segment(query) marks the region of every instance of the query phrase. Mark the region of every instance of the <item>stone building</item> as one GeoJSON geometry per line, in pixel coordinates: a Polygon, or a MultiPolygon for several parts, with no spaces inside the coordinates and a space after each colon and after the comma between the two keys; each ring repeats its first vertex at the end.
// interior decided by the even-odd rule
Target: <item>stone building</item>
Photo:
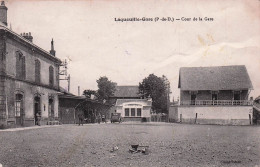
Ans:
{"type": "Polygon", "coordinates": [[[53,120],[58,119],[58,105],[59,83],[59,66],[62,62],[56,57],[55,57],[54,42],[51,42],[51,51],[47,52],[33,43],[33,38],[31,33],[23,33],[20,35],[14,32],[7,27],[7,8],[4,2],[1,2],[0,11],[0,126],[4,127],[31,126],[36,124],[36,115],[40,116],[43,124],[53,120]]]}
{"type": "Polygon", "coordinates": [[[204,124],[221,124],[244,125],[252,124],[252,119],[253,101],[248,99],[250,92],[253,88],[251,81],[246,68],[244,65],[237,65],[235,66],[227,66],[205,67],[184,67],[180,69],[179,76],[180,100],[180,104],[177,111],[178,121],[182,122],[204,124]]]}

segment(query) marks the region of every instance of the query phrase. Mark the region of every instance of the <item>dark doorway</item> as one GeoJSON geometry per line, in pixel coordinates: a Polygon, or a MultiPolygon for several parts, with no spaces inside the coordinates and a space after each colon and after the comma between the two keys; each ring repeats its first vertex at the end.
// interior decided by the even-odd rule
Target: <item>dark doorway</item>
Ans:
{"type": "Polygon", "coordinates": [[[213,93],[212,96],[212,103],[213,105],[217,105],[218,95],[215,93],[213,93]]]}
{"type": "Polygon", "coordinates": [[[51,98],[49,98],[49,101],[48,104],[49,102],[48,111],[50,121],[53,121],[54,119],[54,100],[51,98]]]}
{"type": "Polygon", "coordinates": [[[235,91],[234,96],[234,100],[240,100],[241,96],[240,98],[240,93],[236,93],[235,91]]]}
{"type": "Polygon", "coordinates": [[[34,98],[34,116],[35,120],[34,118],[35,122],[35,125],[37,125],[37,115],[40,115],[41,117],[40,103],[40,96],[39,98],[38,96],[34,98]]]}
{"type": "Polygon", "coordinates": [[[241,94],[240,91],[235,91],[234,94],[234,98],[235,102],[234,100],[233,105],[240,105],[241,101],[240,102],[241,98],[241,94]]]}
{"type": "Polygon", "coordinates": [[[196,95],[197,94],[192,94],[191,97],[191,105],[195,105],[196,95]]]}
{"type": "Polygon", "coordinates": [[[16,124],[19,125],[23,126],[24,124],[24,117],[25,117],[23,101],[23,95],[21,94],[16,94],[15,101],[15,108],[16,120],[16,124]]]}
{"type": "Polygon", "coordinates": [[[214,100],[218,100],[218,98],[217,94],[212,94],[212,98],[213,102],[214,100]]]}

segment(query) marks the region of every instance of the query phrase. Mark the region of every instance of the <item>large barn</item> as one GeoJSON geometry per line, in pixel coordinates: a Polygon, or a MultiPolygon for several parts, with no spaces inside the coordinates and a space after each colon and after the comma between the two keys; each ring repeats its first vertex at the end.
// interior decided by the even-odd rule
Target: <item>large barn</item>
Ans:
{"type": "Polygon", "coordinates": [[[181,122],[203,124],[220,124],[243,125],[247,125],[252,124],[252,109],[253,101],[248,99],[250,92],[253,88],[251,81],[246,68],[244,65],[237,65],[233,66],[227,66],[205,67],[186,67],[180,68],[179,75],[179,82],[178,86],[180,89],[180,105],[178,108],[178,121],[181,122]]]}

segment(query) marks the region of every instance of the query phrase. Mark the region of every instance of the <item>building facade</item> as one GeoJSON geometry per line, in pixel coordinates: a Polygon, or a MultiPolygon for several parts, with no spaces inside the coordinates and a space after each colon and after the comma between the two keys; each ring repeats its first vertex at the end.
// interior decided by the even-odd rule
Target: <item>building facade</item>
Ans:
{"type": "Polygon", "coordinates": [[[252,124],[252,108],[253,102],[249,99],[249,95],[253,87],[245,66],[229,66],[207,67],[184,67],[180,69],[179,76],[180,100],[180,104],[178,108],[178,121],[182,122],[204,124],[220,124],[243,125],[247,125],[252,124]]]}
{"type": "Polygon", "coordinates": [[[59,95],[59,121],[63,124],[78,124],[79,122],[79,115],[83,115],[85,120],[84,123],[96,123],[97,121],[98,115],[104,116],[104,120],[105,119],[109,118],[109,112],[108,114],[109,106],[107,105],[99,102],[95,100],[90,99],[84,96],[76,96],[72,94],[64,93],[59,95]]]}
{"type": "Polygon", "coordinates": [[[152,99],[141,99],[141,95],[139,93],[139,87],[137,86],[117,86],[113,97],[110,97],[110,99],[115,100],[115,105],[111,107],[110,112],[110,114],[115,112],[117,113],[121,113],[122,118],[123,116],[123,121],[145,121],[143,122],[151,121],[151,113],[152,99]]]}
{"type": "Polygon", "coordinates": [[[13,127],[22,126],[31,126],[36,124],[37,116],[41,118],[42,125],[52,120],[58,119],[58,104],[59,82],[59,66],[62,62],[55,55],[54,44],[52,40],[51,45],[52,51],[48,52],[33,44],[33,38],[31,33],[23,33],[19,35],[7,27],[7,8],[2,1],[0,8],[0,125],[3,126],[13,127]]]}
{"type": "Polygon", "coordinates": [[[115,106],[116,106],[116,111],[117,113],[121,113],[122,118],[123,116],[123,121],[135,121],[150,122],[151,120],[151,113],[152,99],[118,99],[115,106]]]}

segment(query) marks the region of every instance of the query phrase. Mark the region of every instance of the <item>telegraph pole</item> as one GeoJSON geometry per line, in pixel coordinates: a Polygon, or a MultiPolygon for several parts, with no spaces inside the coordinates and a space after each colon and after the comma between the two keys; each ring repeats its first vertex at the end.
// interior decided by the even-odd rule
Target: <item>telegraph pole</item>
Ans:
{"type": "Polygon", "coordinates": [[[70,73],[69,75],[67,74],[68,64],[66,60],[66,58],[60,65],[60,67],[64,68],[63,69],[59,71],[59,75],[61,76],[65,76],[66,77],[58,80],[67,80],[68,84],[68,90],[66,91],[70,92],[70,73]]]}

